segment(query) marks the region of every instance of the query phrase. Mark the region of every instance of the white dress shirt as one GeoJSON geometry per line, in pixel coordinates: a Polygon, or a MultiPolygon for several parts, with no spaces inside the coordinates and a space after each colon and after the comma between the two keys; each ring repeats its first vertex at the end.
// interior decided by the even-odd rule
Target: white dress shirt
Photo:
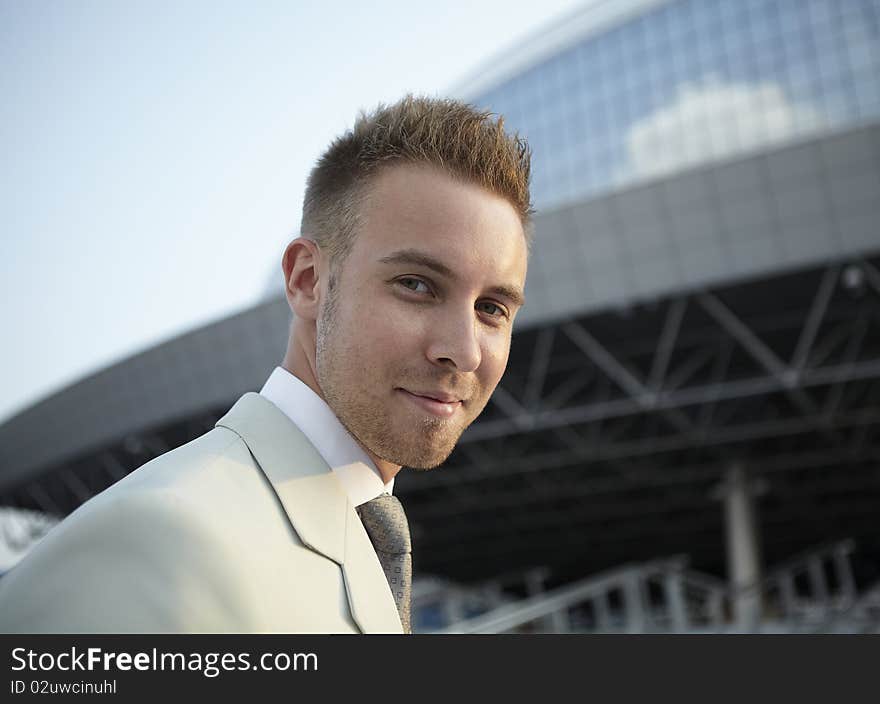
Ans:
{"type": "Polygon", "coordinates": [[[392,493],[394,482],[393,477],[386,485],[372,460],[348,432],[327,404],[307,385],[282,367],[276,367],[259,393],[278,407],[303,433],[335,473],[355,507],[375,498],[383,493],[392,493]]]}

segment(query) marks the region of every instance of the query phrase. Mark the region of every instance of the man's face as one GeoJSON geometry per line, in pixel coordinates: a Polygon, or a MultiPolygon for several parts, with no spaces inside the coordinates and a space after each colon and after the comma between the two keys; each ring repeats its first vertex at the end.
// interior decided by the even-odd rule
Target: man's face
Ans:
{"type": "Polygon", "coordinates": [[[482,411],[506,368],[514,316],[519,308],[526,275],[527,255],[523,228],[514,207],[503,198],[426,166],[396,165],[380,172],[372,182],[352,249],[344,261],[331,290],[326,292],[317,324],[316,367],[318,382],[329,405],[351,434],[373,455],[392,464],[417,468],[432,468],[444,462],[462,433],[482,411]]]}

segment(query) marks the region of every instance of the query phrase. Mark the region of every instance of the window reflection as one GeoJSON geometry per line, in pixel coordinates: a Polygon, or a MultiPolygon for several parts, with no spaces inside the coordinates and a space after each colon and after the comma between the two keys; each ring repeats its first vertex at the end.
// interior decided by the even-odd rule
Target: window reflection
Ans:
{"type": "Polygon", "coordinates": [[[545,208],[663,174],[855,123],[880,114],[880,4],[875,0],[675,0],[650,10],[600,34],[590,36],[471,100],[506,116],[508,125],[528,137],[535,152],[533,191],[536,207],[545,208]]]}

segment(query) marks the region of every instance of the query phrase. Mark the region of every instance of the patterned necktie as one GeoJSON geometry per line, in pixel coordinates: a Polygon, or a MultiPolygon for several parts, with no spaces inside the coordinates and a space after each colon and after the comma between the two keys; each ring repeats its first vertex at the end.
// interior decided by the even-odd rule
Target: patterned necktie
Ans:
{"type": "Polygon", "coordinates": [[[412,572],[411,551],[411,538],[407,519],[401,503],[395,496],[385,493],[366,503],[355,508],[375,549],[397,606],[404,632],[411,633],[411,621],[410,617],[412,572]]]}

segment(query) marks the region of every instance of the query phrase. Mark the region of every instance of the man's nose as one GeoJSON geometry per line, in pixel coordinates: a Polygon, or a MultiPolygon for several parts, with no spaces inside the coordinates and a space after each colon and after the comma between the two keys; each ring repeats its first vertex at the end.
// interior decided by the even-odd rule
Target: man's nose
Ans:
{"type": "Polygon", "coordinates": [[[472,309],[469,315],[445,315],[436,321],[429,333],[429,341],[427,355],[432,362],[446,367],[453,366],[458,372],[473,372],[479,367],[482,357],[479,334],[478,322],[472,309]]]}

